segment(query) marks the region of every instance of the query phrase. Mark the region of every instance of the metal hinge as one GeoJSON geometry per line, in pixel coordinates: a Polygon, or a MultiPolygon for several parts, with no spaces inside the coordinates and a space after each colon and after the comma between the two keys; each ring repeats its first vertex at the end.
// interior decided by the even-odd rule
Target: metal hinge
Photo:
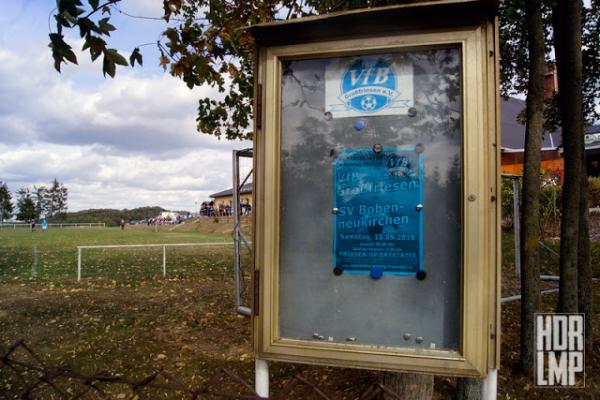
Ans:
{"type": "Polygon", "coordinates": [[[259,308],[260,290],[260,270],[255,268],[254,272],[253,283],[253,305],[252,309],[254,317],[259,315],[260,306],[259,308]]]}
{"type": "Polygon", "coordinates": [[[255,116],[256,129],[261,129],[262,127],[262,84],[257,84],[256,95],[255,116]]]}

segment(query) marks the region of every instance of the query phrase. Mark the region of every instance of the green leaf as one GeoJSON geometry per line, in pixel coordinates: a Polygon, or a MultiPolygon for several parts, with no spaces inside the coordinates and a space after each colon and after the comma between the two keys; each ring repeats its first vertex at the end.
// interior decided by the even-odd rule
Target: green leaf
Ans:
{"type": "Polygon", "coordinates": [[[121,55],[120,55],[116,49],[107,49],[105,52],[105,57],[108,56],[111,60],[113,63],[124,66],[128,66],[129,65],[126,59],[121,55]]]}
{"type": "Polygon", "coordinates": [[[71,50],[70,45],[69,48],[64,50],[64,57],[69,61],[72,63],[77,65],[78,63],[75,53],[71,50]]]}
{"type": "Polygon", "coordinates": [[[107,17],[102,19],[98,21],[98,27],[101,33],[105,34],[110,37],[110,31],[115,31],[116,29],[113,25],[108,22],[110,18],[107,17]]]}
{"type": "Polygon", "coordinates": [[[107,73],[110,77],[114,78],[116,70],[116,67],[114,62],[112,61],[108,51],[104,51],[103,66],[103,73],[106,78],[107,73]]]}
{"type": "MultiPolygon", "coordinates": [[[[77,24],[77,18],[73,16],[68,12],[66,12],[66,11],[59,15],[69,22],[74,25],[77,24]]],[[[62,23],[63,23],[64,26],[64,20],[62,23]]],[[[67,25],[67,27],[71,27],[69,26],[67,25]]]]}
{"type": "Polygon", "coordinates": [[[143,65],[142,58],[139,48],[135,48],[131,55],[130,56],[129,61],[131,66],[134,67],[136,61],[141,67],[143,65]]]}
{"type": "Polygon", "coordinates": [[[57,30],[59,30],[59,32],[62,28],[63,27],[71,28],[71,25],[66,18],[61,15],[55,15],[55,19],[57,23],[57,30]]]}
{"type": "Polygon", "coordinates": [[[82,38],[86,36],[89,36],[91,32],[95,32],[101,34],[102,34],[101,30],[96,25],[93,21],[87,18],[82,18],[77,21],[77,25],[79,26],[80,30],[80,35],[82,38]]]}
{"type": "Polygon", "coordinates": [[[93,10],[98,9],[99,5],[99,0],[88,0],[88,2],[92,8],[93,10]]]}
{"type": "Polygon", "coordinates": [[[66,11],[67,12],[71,15],[74,16],[79,15],[77,6],[81,6],[82,4],[80,0],[57,0],[57,5],[58,13],[61,14],[66,11]]]}
{"type": "Polygon", "coordinates": [[[98,37],[90,35],[86,40],[81,50],[85,50],[89,48],[92,61],[94,61],[103,53],[106,48],[106,42],[102,39],[98,37]]]}
{"type": "Polygon", "coordinates": [[[54,66],[57,71],[60,72],[61,63],[68,61],[74,64],[78,63],[75,55],[71,48],[63,39],[63,35],[56,33],[49,34],[50,40],[49,48],[51,48],[54,61],[54,66]]]}

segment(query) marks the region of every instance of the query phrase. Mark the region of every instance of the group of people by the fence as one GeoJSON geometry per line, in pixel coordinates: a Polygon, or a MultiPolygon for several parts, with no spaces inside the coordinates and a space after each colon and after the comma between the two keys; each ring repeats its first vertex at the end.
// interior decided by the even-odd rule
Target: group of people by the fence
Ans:
{"type": "MultiPolygon", "coordinates": [[[[117,225],[123,230],[126,225],[132,225],[145,224],[149,226],[164,225],[179,224],[190,218],[195,218],[196,216],[205,217],[227,217],[233,215],[233,210],[231,202],[227,203],[223,201],[217,204],[215,201],[206,201],[201,204],[199,214],[189,213],[186,215],[164,216],[150,217],[140,220],[127,220],[122,217],[116,221],[117,225]]],[[[249,215],[252,211],[252,207],[248,198],[240,202],[240,215],[249,215]]]]}
{"type": "Polygon", "coordinates": [[[185,220],[191,218],[191,215],[184,217],[180,215],[178,215],[174,218],[168,217],[160,217],[162,216],[152,218],[148,218],[144,221],[148,226],[153,225],[162,225],[179,224],[183,222],[185,220]]]}
{"type": "MultiPolygon", "coordinates": [[[[213,201],[208,202],[202,202],[199,212],[200,216],[208,217],[223,216],[233,216],[233,209],[230,201],[227,205],[223,200],[218,205],[213,201]]],[[[245,200],[240,203],[240,215],[249,215],[252,211],[252,207],[248,199],[245,200]]]]}

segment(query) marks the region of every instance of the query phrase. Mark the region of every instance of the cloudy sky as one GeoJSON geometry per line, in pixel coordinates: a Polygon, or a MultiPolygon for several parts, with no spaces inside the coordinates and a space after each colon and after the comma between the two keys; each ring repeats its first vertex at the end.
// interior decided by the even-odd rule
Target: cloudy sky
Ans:
{"type": "MultiPolygon", "coordinates": [[[[166,74],[158,64],[158,55],[153,46],[143,46],[144,68],[118,67],[116,79],[102,78],[100,58],[96,63],[89,62],[89,54],[78,54],[79,66],[63,66],[62,75],[54,70],[48,43],[48,18],[56,0],[12,0],[3,2],[0,22],[0,180],[7,183],[11,191],[16,192],[19,188],[50,183],[55,177],[69,188],[69,211],[91,208],[129,208],[158,205],[166,208],[191,210],[211,193],[231,187],[231,151],[252,146],[249,142],[218,140],[195,131],[195,120],[198,98],[217,95],[213,89],[206,87],[189,90],[183,82],[166,74]]],[[[138,44],[155,42],[165,22],[130,18],[114,13],[111,22],[118,28],[109,43],[127,56],[138,44]]],[[[147,16],[161,16],[161,1],[157,0],[124,0],[120,8],[129,14],[147,16]]],[[[74,49],[82,47],[75,32],[68,36],[74,49]]]]}

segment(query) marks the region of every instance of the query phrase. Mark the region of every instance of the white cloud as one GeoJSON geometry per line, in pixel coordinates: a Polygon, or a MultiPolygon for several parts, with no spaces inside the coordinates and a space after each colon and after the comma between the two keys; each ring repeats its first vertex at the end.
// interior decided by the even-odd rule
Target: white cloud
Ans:
{"type": "Polygon", "coordinates": [[[115,151],[158,153],[201,147],[220,148],[227,146],[195,131],[196,106],[199,98],[218,95],[214,89],[205,87],[189,90],[181,81],[166,74],[149,77],[140,76],[134,71],[121,69],[116,78],[101,81],[97,87],[85,89],[76,87],[69,75],[60,76],[53,70],[49,59],[39,54],[32,60],[28,55],[0,49],[0,114],[6,118],[0,119],[0,140],[7,142],[41,140],[52,143],[69,144],[100,144],[111,147],[115,151]],[[19,132],[19,139],[8,135],[13,132],[19,132]]]}
{"type": "Polygon", "coordinates": [[[0,47],[0,180],[7,182],[13,191],[25,186],[48,184],[55,177],[70,189],[69,206],[71,210],[104,207],[116,208],[158,205],[172,209],[192,209],[194,202],[205,199],[209,194],[231,186],[231,149],[249,147],[249,143],[220,141],[195,131],[196,103],[200,97],[218,95],[208,86],[191,91],[180,81],[166,74],[146,76],[135,70],[121,68],[114,79],[102,79],[98,63],[92,64],[86,54],[79,57],[81,65],[77,67],[64,67],[61,76],[53,70],[49,49],[40,43],[20,51],[0,47]]]}
{"type": "Polygon", "coordinates": [[[56,177],[70,189],[69,205],[72,210],[92,207],[129,208],[147,205],[159,205],[171,209],[192,209],[191,205],[207,198],[210,194],[231,186],[231,173],[227,167],[231,164],[231,152],[225,151],[193,150],[178,158],[162,159],[154,159],[144,155],[129,156],[109,153],[96,146],[75,146],[50,144],[13,146],[0,144],[0,176],[9,183],[9,188],[14,191],[21,187],[48,184],[56,177]]]}
{"type": "Polygon", "coordinates": [[[161,17],[164,15],[163,2],[155,0],[129,0],[122,4],[118,4],[119,9],[130,14],[138,16],[151,17],[161,17]]]}

